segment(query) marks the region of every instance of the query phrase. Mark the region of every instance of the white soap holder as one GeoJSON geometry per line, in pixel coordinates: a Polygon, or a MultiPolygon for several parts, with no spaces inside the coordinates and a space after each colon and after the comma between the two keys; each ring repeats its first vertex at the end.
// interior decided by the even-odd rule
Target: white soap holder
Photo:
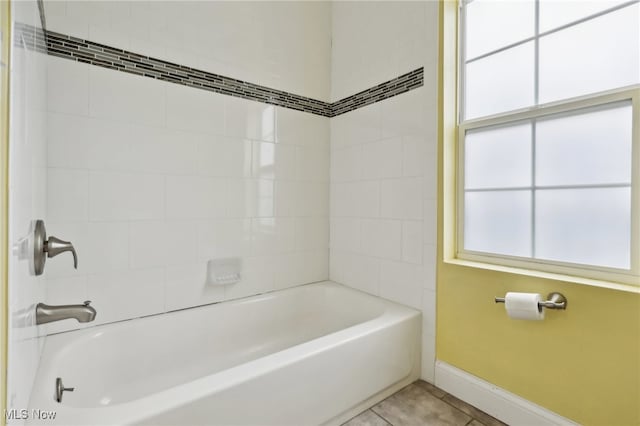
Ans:
{"type": "Polygon", "coordinates": [[[207,284],[212,285],[230,285],[238,282],[241,280],[242,258],[226,258],[224,259],[212,259],[207,262],[207,284]]]}

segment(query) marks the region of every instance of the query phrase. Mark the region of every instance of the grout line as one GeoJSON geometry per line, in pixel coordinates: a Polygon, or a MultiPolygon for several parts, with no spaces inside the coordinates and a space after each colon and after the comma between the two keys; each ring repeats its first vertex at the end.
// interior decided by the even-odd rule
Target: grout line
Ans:
{"type": "Polygon", "coordinates": [[[455,410],[466,416],[470,417],[470,418],[469,422],[466,423],[467,425],[473,421],[474,420],[478,421],[479,423],[479,420],[475,419],[472,415],[467,413],[460,409],[461,408],[456,407],[445,400],[443,399],[444,397],[444,395],[442,399],[441,397],[441,400],[455,410]]]}
{"type": "Polygon", "coordinates": [[[368,409],[375,415],[384,421],[391,426],[395,426],[388,420],[381,415],[374,411],[372,406],[372,408],[368,409]]]}
{"type": "MultiPolygon", "coordinates": [[[[388,424],[392,426],[396,426],[394,424],[385,418],[385,417],[378,413],[374,410],[375,406],[368,409],[371,411],[378,417],[385,421],[388,424]]],[[[394,394],[377,404],[375,405],[377,405],[394,395],[396,394],[394,392],[394,394]]]]}

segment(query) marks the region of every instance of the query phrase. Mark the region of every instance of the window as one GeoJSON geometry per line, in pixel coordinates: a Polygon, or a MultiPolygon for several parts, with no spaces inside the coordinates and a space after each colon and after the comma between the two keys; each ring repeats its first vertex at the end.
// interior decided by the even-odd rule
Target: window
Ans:
{"type": "Polygon", "coordinates": [[[460,4],[459,42],[460,46],[458,141],[458,228],[457,257],[467,259],[617,281],[637,283],[640,265],[639,235],[640,65],[640,1],[603,1],[524,0],[520,1],[472,0],[460,4]]]}

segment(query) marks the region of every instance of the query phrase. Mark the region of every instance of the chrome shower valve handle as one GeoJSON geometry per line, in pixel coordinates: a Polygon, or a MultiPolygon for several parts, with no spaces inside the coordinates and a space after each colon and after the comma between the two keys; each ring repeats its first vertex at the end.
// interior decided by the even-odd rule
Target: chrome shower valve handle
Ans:
{"type": "Polygon", "coordinates": [[[36,276],[40,275],[44,272],[44,268],[47,258],[52,258],[64,252],[71,252],[74,260],[74,268],[77,269],[78,265],[78,258],[75,248],[71,242],[62,240],[54,236],[47,237],[44,221],[36,219],[33,234],[33,272],[36,276]]]}
{"type": "Polygon", "coordinates": [[[72,242],[64,241],[54,236],[50,236],[45,242],[44,247],[44,251],[47,252],[47,257],[50,258],[54,257],[61,253],[68,251],[72,253],[74,261],[74,268],[77,269],[78,263],[77,254],[72,242]]]}

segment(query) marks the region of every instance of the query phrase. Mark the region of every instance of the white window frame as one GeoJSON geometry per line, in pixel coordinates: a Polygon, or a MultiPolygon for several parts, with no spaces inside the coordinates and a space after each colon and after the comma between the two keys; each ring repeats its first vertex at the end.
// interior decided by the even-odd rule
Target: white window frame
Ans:
{"type": "MultiPolygon", "coordinates": [[[[458,95],[457,172],[456,246],[455,257],[462,260],[568,275],[584,278],[629,284],[640,285],[640,84],[617,89],[534,106],[484,117],[462,121],[462,114],[464,103],[464,29],[463,25],[464,5],[462,0],[459,4],[458,41],[459,62],[458,73],[458,95]],[[465,136],[467,131],[488,127],[506,125],[521,121],[580,113],[581,110],[601,107],[630,100],[632,108],[632,152],[630,270],[532,258],[473,251],[464,249],[464,229],[465,169],[465,136]]],[[[564,25],[562,29],[587,20],[580,19],[571,24],[564,25]]],[[[600,13],[589,17],[599,16],[605,13],[600,13]]],[[[607,10],[615,10],[620,7],[616,7],[607,10]]],[[[531,186],[535,190],[535,181],[531,186]]]]}

